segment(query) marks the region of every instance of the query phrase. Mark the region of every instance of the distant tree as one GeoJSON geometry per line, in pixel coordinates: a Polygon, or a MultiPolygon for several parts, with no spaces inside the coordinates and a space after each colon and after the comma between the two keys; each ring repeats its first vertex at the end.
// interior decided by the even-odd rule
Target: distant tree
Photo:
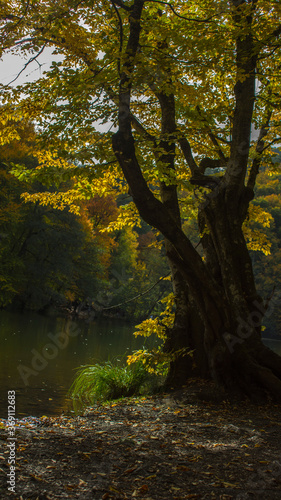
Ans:
{"type": "Polygon", "coordinates": [[[40,206],[38,202],[25,204],[21,197],[22,193],[28,189],[44,192],[44,188],[38,182],[34,185],[21,182],[10,173],[13,164],[19,162],[27,168],[34,170],[37,164],[35,158],[31,156],[31,150],[34,146],[35,136],[33,127],[27,123],[26,129],[19,129],[19,136],[10,143],[0,147],[0,188],[1,192],[0,203],[0,306],[4,306],[14,301],[24,307],[37,310],[42,309],[51,304],[59,305],[75,299],[83,300],[88,296],[94,296],[97,292],[99,280],[97,276],[101,271],[102,265],[98,258],[99,252],[91,230],[83,224],[82,218],[70,213],[67,209],[61,210],[40,206]]]}
{"type": "MultiPolygon", "coordinates": [[[[279,308],[273,305],[270,301],[270,297],[274,296],[274,294],[281,280],[281,201],[280,196],[281,192],[280,175],[278,171],[269,173],[265,170],[260,173],[256,187],[256,197],[254,201],[254,205],[260,207],[261,210],[271,216],[271,224],[266,227],[262,227],[263,241],[267,248],[269,244],[270,253],[262,251],[251,252],[254,272],[256,279],[257,289],[268,298],[270,306],[264,320],[264,324],[266,328],[262,335],[267,337],[280,339],[281,325],[281,312],[279,308]]],[[[259,236],[261,230],[259,222],[252,221],[252,226],[259,236]]]]}

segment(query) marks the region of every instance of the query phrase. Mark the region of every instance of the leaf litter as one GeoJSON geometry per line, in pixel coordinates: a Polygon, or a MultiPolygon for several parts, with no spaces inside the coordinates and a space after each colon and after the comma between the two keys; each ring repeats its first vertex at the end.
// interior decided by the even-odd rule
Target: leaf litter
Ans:
{"type": "Polygon", "coordinates": [[[50,500],[71,499],[96,500],[174,500],[197,499],[242,500],[251,499],[276,500],[281,498],[281,434],[280,405],[270,404],[259,406],[246,402],[230,402],[214,396],[216,390],[198,383],[171,394],[142,398],[131,398],[87,408],[83,414],[75,417],[64,415],[53,417],[30,417],[17,421],[16,434],[16,493],[10,493],[7,488],[7,475],[9,471],[6,420],[0,421],[1,450],[0,455],[0,498],[22,500],[50,500]]]}

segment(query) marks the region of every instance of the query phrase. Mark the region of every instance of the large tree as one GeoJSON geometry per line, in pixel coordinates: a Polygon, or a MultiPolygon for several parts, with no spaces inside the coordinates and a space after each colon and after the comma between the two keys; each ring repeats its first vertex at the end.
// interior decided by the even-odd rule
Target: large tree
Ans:
{"type": "Polygon", "coordinates": [[[25,67],[48,45],[63,57],[41,79],[12,94],[4,105],[19,117],[28,115],[38,121],[42,141],[80,162],[84,190],[90,190],[93,177],[117,177],[116,160],[123,173],[140,216],[163,235],[172,273],[176,305],[174,328],[168,331],[166,350],[194,349],[193,357],[181,356],[171,363],[168,383],[174,386],[182,383],[190,376],[210,377],[228,389],[256,396],[268,394],[277,399],[281,397],[281,358],[262,344],[261,337],[262,318],[278,300],[259,296],[256,291],[251,262],[243,231],[261,162],[270,155],[270,145],[280,142],[279,110],[281,99],[279,78],[281,55],[281,3],[267,0],[176,1],[144,0],[67,0],[51,1],[8,1],[1,7],[3,48],[7,50],[21,50],[29,56],[25,67]],[[190,210],[192,200],[198,216],[198,245],[194,246],[182,229],[182,219],[190,210]]]}

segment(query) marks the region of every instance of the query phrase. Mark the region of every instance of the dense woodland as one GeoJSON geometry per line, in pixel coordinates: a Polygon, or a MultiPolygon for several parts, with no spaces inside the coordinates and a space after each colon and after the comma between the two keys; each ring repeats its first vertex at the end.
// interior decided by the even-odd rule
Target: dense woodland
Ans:
{"type": "MultiPolygon", "coordinates": [[[[170,276],[161,242],[155,231],[144,223],[131,227],[126,225],[117,229],[110,229],[110,224],[116,222],[120,211],[119,207],[128,204],[131,200],[130,195],[97,195],[81,203],[79,216],[70,212],[68,208],[60,209],[24,201],[21,196],[24,192],[44,192],[48,188],[37,181],[35,183],[19,180],[11,173],[15,164],[34,170],[38,165],[36,159],[26,153],[28,137],[22,137],[20,141],[15,141],[6,148],[1,148],[1,166],[0,177],[1,189],[0,248],[1,262],[0,275],[1,287],[0,306],[46,312],[53,309],[60,313],[79,313],[86,318],[99,314],[110,314],[117,317],[139,320],[161,311],[161,300],[171,289],[170,281],[164,278],[170,276]]],[[[25,134],[34,135],[33,127],[26,127],[25,134]]],[[[60,185],[61,190],[68,189],[70,182],[60,185]]]]}
{"type": "Polygon", "coordinates": [[[267,0],[211,0],[166,2],[158,0],[92,0],[52,2],[43,0],[34,2],[10,1],[0,5],[2,52],[19,54],[27,59],[24,70],[49,47],[61,58],[36,80],[16,87],[13,82],[1,86],[1,180],[4,195],[1,202],[1,306],[11,303],[39,310],[54,304],[85,303],[110,312],[116,304],[115,312],[126,317],[145,318],[143,333],[156,329],[165,339],[164,349],[171,361],[166,386],[180,386],[190,377],[210,378],[228,391],[255,397],[281,398],[281,358],[262,343],[265,323],[271,336],[278,335],[280,320],[278,310],[280,299],[279,281],[280,225],[279,181],[280,107],[281,3],[267,0]]]}

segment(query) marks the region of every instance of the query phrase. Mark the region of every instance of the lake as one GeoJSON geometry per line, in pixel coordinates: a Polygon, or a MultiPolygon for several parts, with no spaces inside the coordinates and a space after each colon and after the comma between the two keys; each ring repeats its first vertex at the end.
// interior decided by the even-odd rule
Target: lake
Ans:
{"type": "Polygon", "coordinates": [[[92,364],[120,357],[142,347],[145,339],[133,336],[134,326],[120,320],[100,319],[88,323],[84,321],[61,317],[48,317],[31,312],[19,313],[4,311],[0,311],[0,340],[1,344],[0,361],[0,381],[1,387],[0,418],[7,418],[7,390],[16,390],[16,414],[18,418],[28,415],[38,416],[45,415],[54,415],[67,410],[66,393],[75,377],[75,369],[84,364],[92,364]]]}
{"type": "MultiPolygon", "coordinates": [[[[143,346],[145,338],[133,337],[134,326],[120,320],[100,319],[88,323],[84,321],[61,317],[49,317],[30,312],[20,313],[4,311],[0,311],[0,340],[1,344],[0,361],[0,382],[1,388],[0,411],[0,418],[7,418],[7,396],[8,390],[16,390],[16,414],[18,418],[29,415],[37,416],[58,414],[69,409],[69,404],[66,399],[66,394],[75,376],[75,369],[82,365],[117,359],[143,346]]],[[[272,341],[266,340],[266,344],[281,355],[281,341],[272,341]]]]}

